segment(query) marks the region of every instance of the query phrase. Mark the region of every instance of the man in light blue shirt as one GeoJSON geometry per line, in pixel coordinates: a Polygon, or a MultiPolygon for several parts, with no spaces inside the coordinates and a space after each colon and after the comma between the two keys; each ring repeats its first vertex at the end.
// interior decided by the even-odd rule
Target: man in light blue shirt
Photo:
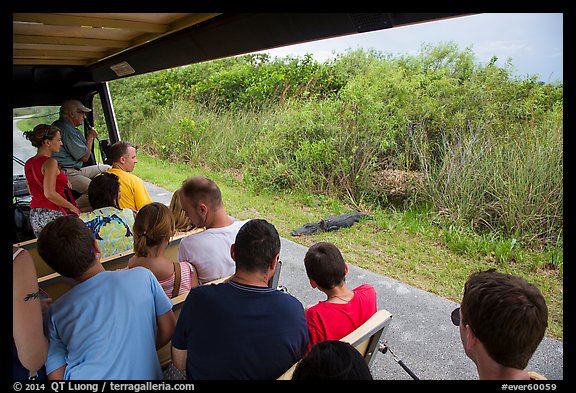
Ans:
{"type": "Polygon", "coordinates": [[[100,251],[92,233],[81,219],[75,216],[63,216],[47,224],[38,238],[38,252],[48,265],[64,277],[74,278],[77,284],[52,304],[48,314],[49,353],[46,363],[46,372],[49,379],[80,380],[156,380],[164,378],[156,352],[170,341],[176,324],[171,302],[150,270],[140,267],[127,270],[106,271],[100,262],[100,251]]]}

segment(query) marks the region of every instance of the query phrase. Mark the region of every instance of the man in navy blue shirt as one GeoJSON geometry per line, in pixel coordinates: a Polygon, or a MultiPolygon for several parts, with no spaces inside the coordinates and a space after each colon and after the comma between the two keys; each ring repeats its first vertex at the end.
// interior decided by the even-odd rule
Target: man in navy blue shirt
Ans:
{"type": "Polygon", "coordinates": [[[277,231],[273,225],[262,219],[255,219],[249,221],[241,227],[231,248],[231,253],[236,265],[235,273],[224,283],[196,287],[191,290],[182,308],[172,340],[172,360],[175,367],[186,372],[189,380],[220,380],[229,379],[256,380],[270,380],[278,378],[305,354],[308,342],[307,326],[302,303],[290,294],[267,286],[278,264],[280,248],[280,239],[277,231]]]}

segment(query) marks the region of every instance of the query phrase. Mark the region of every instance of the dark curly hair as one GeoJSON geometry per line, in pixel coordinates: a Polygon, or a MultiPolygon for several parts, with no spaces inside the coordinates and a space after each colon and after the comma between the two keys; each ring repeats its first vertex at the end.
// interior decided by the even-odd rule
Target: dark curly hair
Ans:
{"type": "Polygon", "coordinates": [[[88,188],[88,198],[92,209],[97,209],[107,207],[114,207],[119,209],[119,204],[118,200],[120,185],[118,176],[112,173],[103,172],[92,179],[88,188]]]}

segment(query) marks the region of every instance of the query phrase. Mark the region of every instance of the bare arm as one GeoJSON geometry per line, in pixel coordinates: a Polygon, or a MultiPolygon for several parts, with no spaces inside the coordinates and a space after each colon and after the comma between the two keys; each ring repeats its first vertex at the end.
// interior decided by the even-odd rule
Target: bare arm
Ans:
{"type": "Polygon", "coordinates": [[[77,214],[82,213],[79,209],[63,197],[56,191],[56,178],[58,175],[59,171],[56,159],[51,158],[46,160],[42,167],[44,176],[43,186],[44,194],[49,200],[57,205],[65,208],[77,214]]]}
{"type": "Polygon", "coordinates": [[[39,291],[36,272],[33,260],[28,251],[22,251],[17,257],[13,265],[13,336],[18,352],[18,356],[24,367],[31,371],[37,371],[43,366],[46,360],[48,351],[48,339],[44,336],[41,303],[39,297],[39,291]]]}
{"type": "Polygon", "coordinates": [[[56,369],[49,374],[47,376],[49,380],[63,380],[64,378],[65,371],[66,367],[66,365],[64,365],[57,369],[56,369]]]}
{"type": "Polygon", "coordinates": [[[191,289],[200,285],[198,276],[197,271],[194,265],[193,264],[189,264],[191,265],[191,289]]]}
{"type": "Polygon", "coordinates": [[[173,365],[178,369],[182,371],[186,370],[187,354],[187,350],[183,350],[177,349],[173,346],[171,348],[171,357],[173,365]]]}
{"type": "Polygon", "coordinates": [[[157,317],[157,325],[158,327],[156,339],[156,348],[159,349],[166,345],[171,339],[173,335],[176,325],[176,318],[172,310],[169,311],[157,317]]]}
{"type": "Polygon", "coordinates": [[[98,135],[97,131],[96,131],[93,127],[88,130],[88,134],[86,139],[87,143],[86,142],[87,148],[86,153],[79,159],[83,162],[86,162],[90,158],[92,151],[93,144],[94,140],[98,135]]]}

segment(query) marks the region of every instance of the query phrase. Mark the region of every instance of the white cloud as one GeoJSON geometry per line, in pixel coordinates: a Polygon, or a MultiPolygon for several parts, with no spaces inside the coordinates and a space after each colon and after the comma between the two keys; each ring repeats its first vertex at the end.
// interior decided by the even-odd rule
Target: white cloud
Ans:
{"type": "Polygon", "coordinates": [[[334,52],[342,53],[347,49],[363,48],[367,50],[372,48],[383,53],[417,55],[423,43],[435,45],[441,42],[454,41],[461,50],[470,47],[480,62],[489,61],[493,55],[498,56],[500,65],[510,58],[519,75],[531,74],[552,75],[562,80],[563,76],[563,14],[535,13],[509,13],[501,14],[485,13],[440,21],[419,24],[329,39],[275,49],[267,52],[274,56],[284,57],[288,55],[301,56],[311,52],[318,61],[323,61],[334,56],[334,52]]]}
{"type": "Polygon", "coordinates": [[[494,55],[500,57],[502,56],[514,58],[520,56],[532,56],[536,54],[533,46],[529,43],[525,41],[515,40],[501,40],[497,41],[491,41],[483,42],[473,47],[474,51],[480,59],[489,58],[494,55]]]}

